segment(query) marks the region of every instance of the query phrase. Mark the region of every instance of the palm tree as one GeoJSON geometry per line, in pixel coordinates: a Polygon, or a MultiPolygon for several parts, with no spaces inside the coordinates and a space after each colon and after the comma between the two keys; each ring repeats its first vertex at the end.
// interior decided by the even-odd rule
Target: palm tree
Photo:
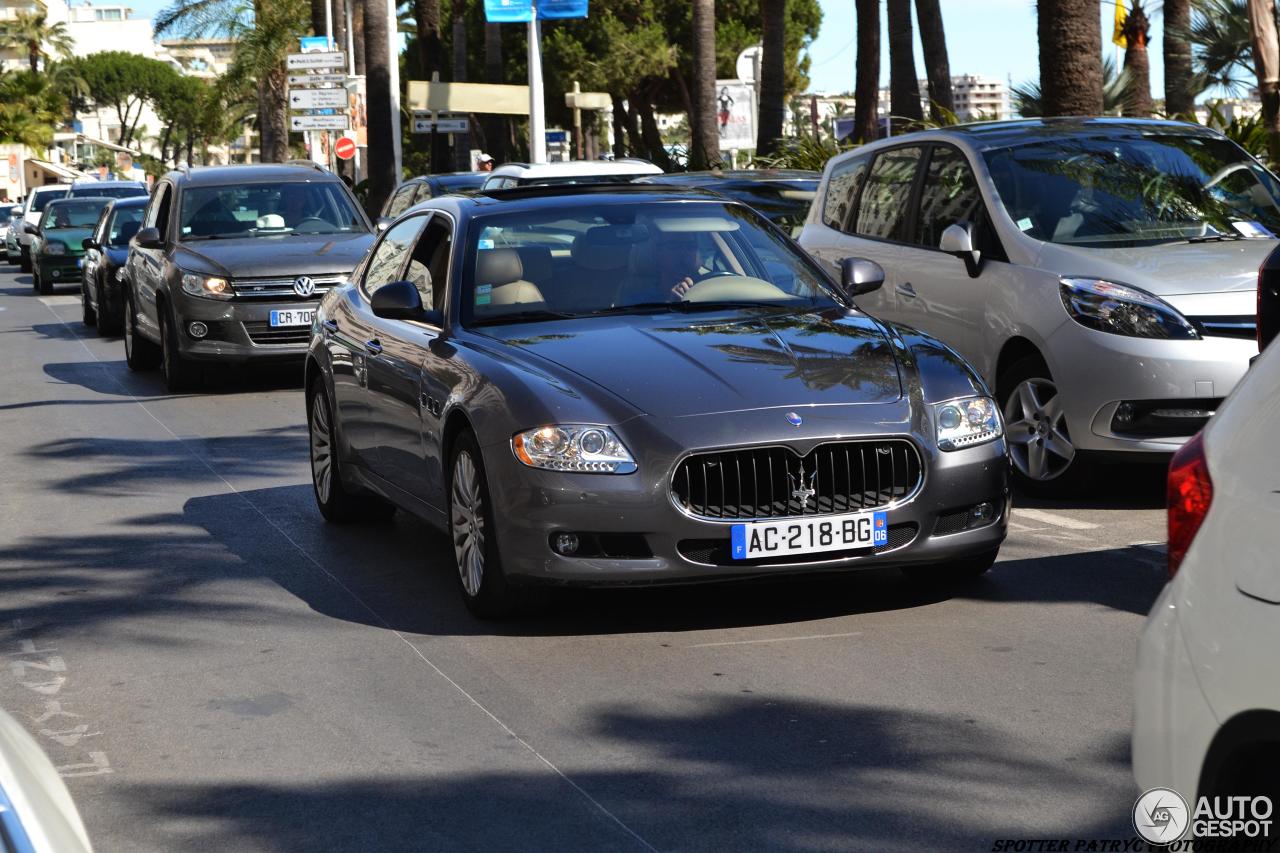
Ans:
{"type": "Polygon", "coordinates": [[[1192,91],[1192,77],[1191,46],[1185,35],[1190,26],[1192,0],[1164,0],[1163,10],[1164,22],[1164,32],[1162,45],[1164,65],[1165,113],[1171,117],[1191,114],[1194,108],[1194,97],[1196,92],[1192,91]]]}
{"type": "MultiPolygon", "coordinates": [[[[484,23],[484,58],[485,82],[491,84],[501,84],[505,82],[504,74],[501,24],[484,23]]],[[[499,114],[485,116],[482,122],[484,133],[484,143],[488,154],[500,163],[507,159],[507,120],[499,114]]]]}
{"type": "Polygon", "coordinates": [[[289,155],[286,54],[297,44],[297,38],[306,33],[310,19],[310,0],[252,0],[252,5],[246,5],[238,0],[180,0],[163,11],[155,21],[156,36],[169,32],[176,32],[188,38],[222,35],[236,41],[230,73],[256,81],[261,159],[266,162],[283,162],[289,155]]]}
{"type": "Polygon", "coordinates": [[[364,22],[368,128],[368,194],[365,207],[372,213],[379,211],[397,184],[399,177],[395,170],[389,54],[389,31],[391,18],[384,0],[357,0],[364,8],[364,22]]]}
{"type": "Polygon", "coordinates": [[[911,0],[887,0],[887,9],[889,48],[891,112],[892,117],[918,122],[923,118],[918,82],[914,61],[914,44],[911,14],[911,0]]]}
{"type": "Polygon", "coordinates": [[[762,46],[758,140],[756,157],[764,157],[772,154],[778,139],[782,136],[785,111],[785,44],[786,0],[761,0],[762,46]]]}
{"type": "Polygon", "coordinates": [[[704,169],[720,161],[719,153],[720,149],[716,105],[715,9],[713,0],[693,0],[692,16],[693,58],[690,169],[704,169]]]}
{"type": "Polygon", "coordinates": [[[1133,0],[1132,8],[1128,13],[1123,29],[1124,37],[1127,44],[1124,63],[1125,70],[1129,72],[1130,80],[1123,110],[1125,116],[1150,117],[1153,109],[1150,90],[1149,58],[1147,48],[1149,37],[1149,23],[1142,5],[1142,0],[1133,0]]]}
{"type": "Polygon", "coordinates": [[[1259,94],[1262,106],[1263,122],[1268,134],[1270,157],[1272,162],[1280,161],[1280,58],[1274,0],[1248,0],[1248,13],[1259,94]]]}
{"type": "Polygon", "coordinates": [[[950,113],[955,109],[951,84],[948,54],[939,0],[916,0],[916,10],[925,61],[929,92],[931,118],[937,122],[946,113],[950,113]]]}
{"type": "Polygon", "coordinates": [[[352,0],[352,37],[354,70],[356,75],[366,75],[365,54],[364,11],[364,4],[358,0],[352,0]]]}
{"type": "Polygon", "coordinates": [[[1100,16],[1097,0],[1037,0],[1040,79],[1045,115],[1096,115],[1102,111],[1101,34],[1100,16]]]}
{"type": "Polygon", "coordinates": [[[36,9],[30,12],[18,12],[13,19],[0,23],[0,46],[18,50],[26,54],[31,72],[40,71],[40,59],[48,57],[50,51],[61,57],[70,56],[75,44],[64,23],[47,23],[47,6],[42,2],[37,2],[36,9]]]}
{"type": "Polygon", "coordinates": [[[857,41],[855,99],[855,122],[854,137],[857,142],[871,141],[878,137],[878,108],[880,65],[880,39],[879,0],[856,0],[856,37],[857,41]]]}
{"type": "MultiPolygon", "coordinates": [[[[1123,109],[1129,88],[1130,74],[1128,69],[1118,70],[1113,60],[1108,56],[1102,59],[1103,85],[1103,114],[1112,115],[1119,114],[1123,109]]],[[[1040,117],[1045,115],[1040,85],[1035,81],[1012,87],[1011,94],[1015,111],[1023,117],[1040,117]]]]}

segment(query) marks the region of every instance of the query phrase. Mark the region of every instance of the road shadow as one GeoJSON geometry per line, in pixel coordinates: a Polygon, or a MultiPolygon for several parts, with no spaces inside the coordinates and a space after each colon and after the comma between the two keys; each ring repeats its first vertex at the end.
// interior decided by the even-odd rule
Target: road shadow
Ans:
{"type": "MultiPolygon", "coordinates": [[[[174,394],[168,391],[159,370],[140,372],[130,370],[124,359],[123,345],[120,343],[119,360],[48,363],[42,366],[46,375],[59,382],[77,385],[97,394],[143,398],[170,398],[297,389],[302,388],[303,372],[301,358],[297,365],[204,365],[201,382],[196,391],[184,394],[174,394]]],[[[304,408],[299,400],[299,413],[304,408]]]]}
{"type": "Polygon", "coordinates": [[[1036,497],[1015,488],[1014,507],[1057,509],[1163,509],[1166,505],[1166,483],[1168,459],[1157,462],[1133,462],[1099,464],[1097,475],[1091,485],[1080,494],[1061,498],[1036,497]]]}
{"type": "MultiPolygon", "coordinates": [[[[1133,796],[1126,757],[1109,742],[1075,755],[979,722],[962,708],[938,712],[795,699],[784,695],[702,695],[668,701],[663,710],[597,701],[571,731],[594,749],[562,778],[518,745],[503,751],[504,758],[459,760],[454,745],[431,743],[433,708],[422,707],[422,741],[404,744],[386,773],[344,776],[333,766],[314,767],[313,783],[272,778],[265,764],[256,781],[131,784],[124,780],[100,792],[87,821],[91,837],[97,825],[93,811],[128,813],[134,829],[129,840],[150,849],[277,851],[606,851],[850,851],[991,850],[995,839],[1131,838],[1128,814],[1133,796]],[[600,752],[621,758],[611,770],[601,766],[600,752]]],[[[510,741],[495,724],[493,741],[510,741]]]]}

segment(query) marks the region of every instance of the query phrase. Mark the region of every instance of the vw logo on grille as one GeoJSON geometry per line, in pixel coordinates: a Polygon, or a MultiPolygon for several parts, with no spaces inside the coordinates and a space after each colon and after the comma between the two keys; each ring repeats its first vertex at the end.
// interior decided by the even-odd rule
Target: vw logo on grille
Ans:
{"type": "Polygon", "coordinates": [[[315,284],[312,278],[307,276],[300,276],[293,281],[293,289],[296,294],[301,297],[306,297],[312,295],[315,289],[315,284]]]}

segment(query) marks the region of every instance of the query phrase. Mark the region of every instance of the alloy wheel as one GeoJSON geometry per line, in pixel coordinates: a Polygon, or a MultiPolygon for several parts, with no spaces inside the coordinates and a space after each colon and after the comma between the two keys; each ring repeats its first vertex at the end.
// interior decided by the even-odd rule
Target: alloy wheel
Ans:
{"type": "Polygon", "coordinates": [[[132,360],[133,356],[134,332],[134,318],[132,301],[126,298],[125,305],[123,331],[123,337],[126,356],[126,360],[132,360]]]}
{"type": "Polygon", "coordinates": [[[455,462],[452,480],[451,497],[451,530],[457,564],[462,584],[467,594],[474,597],[479,594],[484,575],[485,531],[484,510],[478,471],[469,451],[460,452],[455,462]]]}
{"type": "Polygon", "coordinates": [[[1007,400],[1005,406],[1006,433],[1014,465],[1021,474],[1034,481],[1049,481],[1061,476],[1071,464],[1075,456],[1075,449],[1070,440],[1060,396],[1053,381],[1041,378],[1030,378],[1021,382],[1007,400]]]}
{"type": "Polygon", "coordinates": [[[332,486],[332,433],[329,422],[328,408],[323,394],[315,393],[311,409],[310,442],[313,483],[318,497],[321,503],[329,503],[332,486]]]}

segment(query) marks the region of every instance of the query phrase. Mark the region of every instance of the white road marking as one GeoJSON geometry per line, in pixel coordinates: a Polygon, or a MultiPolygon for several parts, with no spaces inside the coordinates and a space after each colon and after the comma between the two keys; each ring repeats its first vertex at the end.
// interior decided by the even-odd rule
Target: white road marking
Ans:
{"type": "MultiPolygon", "coordinates": [[[[519,735],[429,658],[401,632],[393,628],[382,615],[321,564],[274,520],[231,483],[210,463],[193,449],[189,441],[179,436],[141,400],[130,393],[127,387],[106,370],[106,366],[78,335],[77,340],[90,358],[102,368],[121,390],[198,462],[274,529],[307,561],[365,610],[385,629],[410,648],[413,653],[476,708],[488,717],[503,731],[613,823],[645,849],[654,853],[660,853],[657,849],[590,794],[555,764],[519,735]]],[[[104,753],[90,752],[90,758],[96,765],[74,765],[56,768],[65,777],[111,772],[104,753]]],[[[70,325],[50,309],[56,319],[69,329],[70,325]]]]}
{"type": "Polygon", "coordinates": [[[38,297],[41,302],[49,307],[79,305],[80,303],[80,298],[76,296],[66,295],[57,295],[53,296],[44,296],[38,297]]]}
{"type": "Polygon", "coordinates": [[[853,632],[787,637],[746,640],[714,642],[688,645],[687,648],[703,648],[725,646],[774,643],[841,638],[861,636],[863,632],[858,631],[853,632]]]}
{"type": "Polygon", "coordinates": [[[1096,529],[1099,525],[1082,521],[1066,516],[1041,510],[1025,508],[1014,508],[1014,514],[1021,517],[1054,525],[1073,530],[1085,530],[1096,529]]]}

